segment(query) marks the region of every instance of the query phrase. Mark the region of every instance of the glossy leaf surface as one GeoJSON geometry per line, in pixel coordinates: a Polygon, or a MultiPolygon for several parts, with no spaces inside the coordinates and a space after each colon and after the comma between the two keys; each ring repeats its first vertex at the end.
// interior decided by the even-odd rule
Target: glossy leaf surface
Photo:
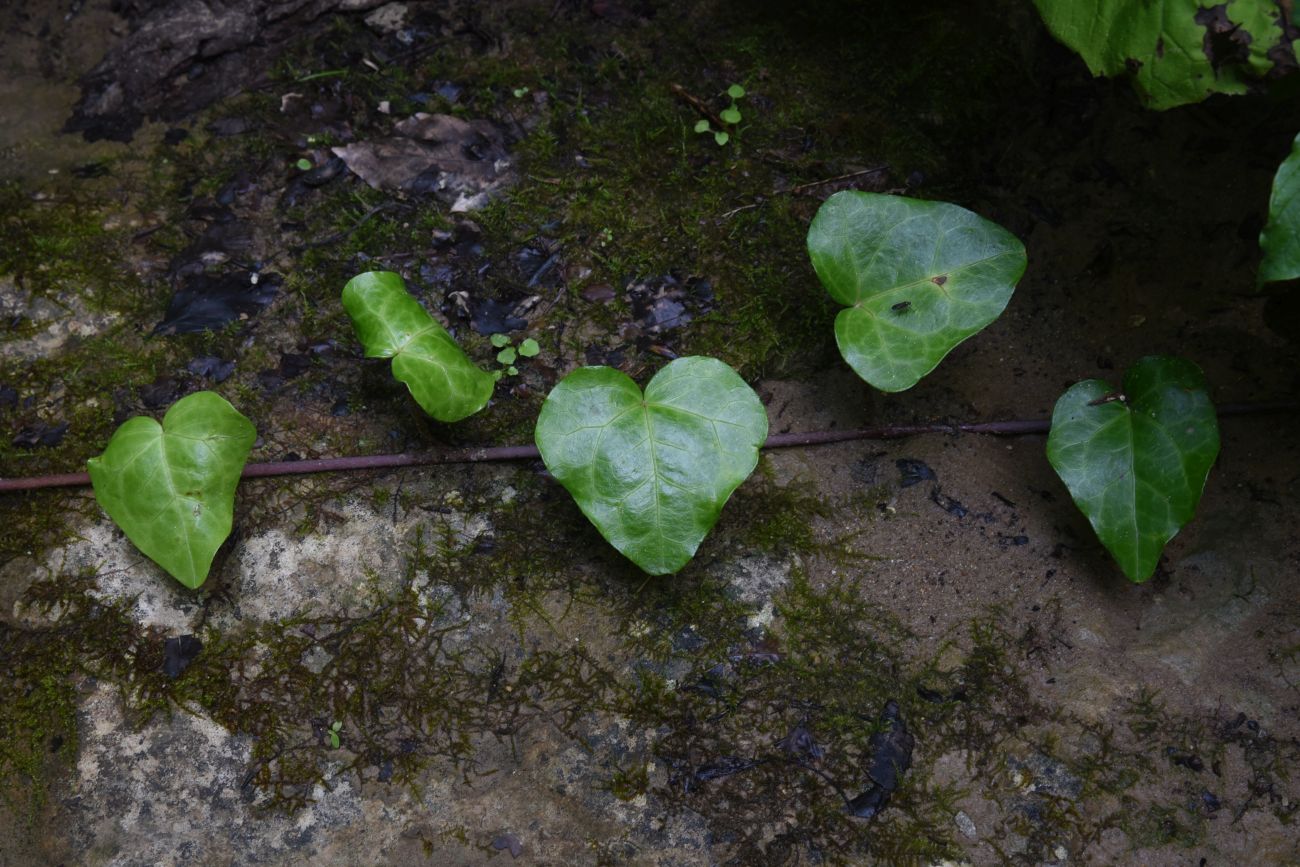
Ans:
{"type": "Polygon", "coordinates": [[[495,381],[492,376],[474,365],[451,336],[406,289],[403,279],[394,272],[365,272],[354,277],[344,288],[342,300],[365,350],[366,358],[391,358],[394,377],[405,384],[416,401],[427,414],[442,422],[455,422],[474,414],[484,407],[493,393],[495,381]]]}
{"type": "Polygon", "coordinates": [[[953,204],[846,190],[830,197],[820,208],[808,231],[808,249],[816,274],[834,299],[848,307],[837,315],[834,332],[842,355],[859,376],[882,391],[897,392],[911,387],[934,368],[959,343],[986,327],[1003,312],[1027,263],[1024,248],[1017,238],[1001,227],[953,204]]]}
{"type": "Polygon", "coordinates": [[[234,493],[256,433],[252,423],[215,392],[197,392],[176,402],[167,412],[161,424],[149,417],[134,417],[118,427],[102,456],[87,461],[96,499],[137,548],[186,586],[195,589],[205,581],[215,554],[232,529],[234,493]]]}
{"type": "Polygon", "coordinates": [[[1150,109],[1165,109],[1202,100],[1214,93],[1244,94],[1274,69],[1285,73],[1285,58],[1294,58],[1293,43],[1278,24],[1280,9],[1290,14],[1290,4],[1279,4],[1270,0],[1228,0],[1220,5],[1196,0],[1034,0],[1052,35],[1080,54],[1094,75],[1129,75],[1141,99],[1150,109]]]}
{"type": "Polygon", "coordinates": [[[1261,233],[1259,242],[1264,254],[1258,273],[1259,284],[1300,278],[1300,136],[1296,136],[1291,152],[1279,167],[1274,179],[1270,200],[1267,223],[1261,233]]]}
{"type": "Polygon", "coordinates": [[[726,363],[702,356],[673,360],[650,381],[644,393],[626,374],[609,367],[582,367],[567,376],[551,391],[541,411],[534,434],[547,470],[570,492],[581,509],[610,543],[650,575],[678,572],[692,557],[734,489],[752,473],[768,429],[766,413],[756,393],[726,363]]]}
{"type": "Polygon", "coordinates": [[[1143,582],[1153,574],[1165,545],[1193,516],[1219,448],[1218,422],[1200,371],[1194,364],[1178,358],[1148,357],[1140,360],[1124,374],[1122,401],[1105,381],[1089,380],[1075,384],[1057,401],[1047,444],[1047,457],[1100,538],[1131,581],[1143,582]]]}

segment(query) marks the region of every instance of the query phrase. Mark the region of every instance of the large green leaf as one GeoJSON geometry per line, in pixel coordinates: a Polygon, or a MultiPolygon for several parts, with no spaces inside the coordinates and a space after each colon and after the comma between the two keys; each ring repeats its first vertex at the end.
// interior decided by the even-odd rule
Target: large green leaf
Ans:
{"type": "Polygon", "coordinates": [[[536,426],[535,439],[548,470],[571,494],[581,509],[613,546],[651,575],[676,572],[688,562],[717,519],[730,494],[753,471],[768,428],[765,410],[756,394],[727,364],[711,358],[690,357],[672,361],[649,382],[644,394],[627,375],[608,367],[580,367],[560,382],[545,400],[536,426]]]}
{"type": "Polygon", "coordinates": [[[986,327],[1003,312],[1027,263],[1023,244],[1004,228],[956,205],[846,190],[828,198],[810,225],[807,242],[814,269],[831,296],[848,307],[836,317],[835,332],[841,354],[859,376],[882,391],[897,392],[911,387],[930,371],[959,343],[986,327]]]}
{"type": "Polygon", "coordinates": [[[197,588],[205,581],[215,554],[232,529],[234,492],[257,432],[251,422],[217,394],[204,391],[180,399],[168,410],[161,425],[150,417],[134,417],[118,427],[103,454],[86,462],[97,501],[137,547],[188,588],[197,588]]]}
{"type": "Polygon", "coordinates": [[[1261,233],[1259,242],[1264,254],[1256,280],[1260,285],[1271,282],[1291,280],[1300,277],[1300,134],[1293,142],[1292,151],[1279,167],[1274,179],[1269,205],[1268,220],[1261,233]]]}
{"type": "Polygon", "coordinates": [[[1217,420],[1199,368],[1184,359],[1147,356],[1125,373],[1122,396],[1103,380],[1089,380],[1075,384],[1057,401],[1047,444],[1047,457],[1100,538],[1132,582],[1143,582],[1153,574],[1165,544],[1192,518],[1219,448],[1217,420]]]}
{"type": "Polygon", "coordinates": [[[394,377],[405,384],[423,410],[438,421],[455,422],[478,412],[492,396],[495,382],[492,376],[474,365],[451,336],[407,291],[402,277],[392,272],[365,272],[351,279],[343,290],[342,301],[369,358],[391,358],[394,377]]]}
{"type": "Polygon", "coordinates": [[[1272,70],[1285,71],[1287,61],[1294,63],[1293,46],[1281,27],[1279,9],[1290,9],[1291,4],[1265,0],[1229,0],[1221,4],[1192,0],[1034,0],[1052,34],[1081,55],[1094,75],[1130,75],[1142,101],[1152,109],[1165,109],[1202,100],[1214,93],[1243,94],[1272,70]]]}

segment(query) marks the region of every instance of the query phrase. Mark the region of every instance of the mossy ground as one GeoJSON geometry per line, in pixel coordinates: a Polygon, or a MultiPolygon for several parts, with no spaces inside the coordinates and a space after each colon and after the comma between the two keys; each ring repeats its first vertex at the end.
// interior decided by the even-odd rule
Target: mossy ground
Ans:
{"type": "MultiPolygon", "coordinates": [[[[793,190],[880,165],[868,183],[999,210],[1000,188],[975,176],[1009,170],[984,142],[991,95],[1033,80],[1044,40],[1026,3],[943,10],[824,2],[795,11],[782,4],[711,3],[653,10],[652,26],[617,29],[557,4],[512,4],[476,13],[475,36],[376,70],[355,61],[393,48],[355,21],[343,20],[281,58],[274,88],[220,104],[211,114],[252,118],[254,132],[226,139],[201,132],[151,160],[152,181],[126,166],[138,225],[112,226],[107,191],[37,202],[19,188],[0,189],[0,270],[39,294],[79,292],[96,308],[121,314],[120,325],[42,360],[0,362],[0,382],[37,398],[28,415],[71,425],[58,447],[30,451],[0,440],[4,476],[75,470],[101,449],[121,416],[141,411],[140,390],[167,375],[201,388],[183,372],[189,358],[210,353],[239,362],[219,391],[253,419],[263,437],[255,457],[313,456],[444,444],[527,442],[543,395],[594,334],[625,351],[626,369],[643,379],[664,360],[652,341],[620,341],[626,284],[669,274],[707,279],[715,294],[710,310],[662,340],[673,353],[722,357],[750,380],[807,377],[833,362],[832,307],[806,264],[803,235],[820,198],[793,190]],[[471,295],[515,302],[533,291],[513,263],[521,247],[541,243],[561,253],[568,278],[529,327],[544,353],[502,388],[489,411],[452,429],[423,420],[382,364],[361,363],[337,293],[354,272],[383,266],[411,274],[459,219],[431,200],[381,194],[348,177],[280,207],[270,195],[240,214],[257,228],[256,256],[287,275],[284,291],[268,311],[214,334],[150,338],[168,298],[160,264],[188,244],[183,212],[242,174],[267,191],[283,188],[299,158],[323,160],[336,134],[282,123],[280,89],[337,105],[359,139],[385,129],[389,118],[424,109],[519,120],[519,185],[476,215],[486,269],[461,275],[471,295]],[[726,147],[692,131],[698,115],[672,91],[676,84],[715,107],[729,84],[743,84],[742,119],[726,147]],[[339,349],[315,357],[307,374],[269,390],[261,378],[284,352],[332,340],[339,349]],[[616,289],[609,305],[587,301],[583,291],[602,282],[616,289]],[[431,91],[446,79],[463,89],[454,105],[431,91]]],[[[77,751],[77,685],[89,677],[119,685],[135,720],[198,709],[255,744],[245,785],[266,809],[295,811],[336,771],[414,787],[431,766],[475,773],[478,747],[548,724],[580,743],[590,717],[625,719],[657,736],[649,750],[618,757],[599,784],[623,802],[645,795],[704,815],[720,850],[740,863],[875,860],[895,865],[961,857],[952,815],[972,779],[1002,799],[1007,859],[1040,863],[1060,844],[1077,853],[1118,827],[1136,847],[1194,846],[1208,831],[1193,781],[1168,770],[1169,757],[1244,751],[1260,787],[1256,805],[1289,819],[1295,808],[1268,795],[1296,757],[1293,744],[1256,738],[1216,721],[1166,712],[1157,695],[1138,695],[1120,726],[1073,718],[1034,694],[1030,658],[1044,639],[1002,611],[976,611],[945,640],[919,636],[871,598],[874,554],[856,531],[878,519],[877,496],[834,497],[804,484],[777,484],[767,467],[737,493],[697,560],[674,580],[648,580],[604,545],[568,499],[526,467],[516,472],[517,497],[504,506],[471,469],[463,472],[465,499],[497,528],[489,544],[462,551],[431,535],[406,552],[400,591],[370,609],[203,634],[204,653],[175,681],[162,675],[163,638],[86,592],[87,576],[61,574],[31,586],[26,601],[64,610],[52,630],[0,629],[9,675],[0,689],[0,769],[23,792],[34,815],[77,751]],[[917,761],[882,819],[869,824],[847,816],[842,801],[860,791],[880,711],[894,700],[919,743],[917,761]],[[795,562],[765,633],[713,568],[740,552],[795,562]],[[517,643],[487,646],[464,641],[448,607],[502,602],[517,643]],[[1080,787],[1073,795],[1027,788],[1024,755],[1042,755],[1080,787]],[[777,746],[798,725],[814,732],[825,758],[802,763],[777,746]],[[736,772],[693,785],[700,766],[737,759],[736,772]],[[964,756],[964,782],[934,773],[936,758],[964,756]],[[596,623],[610,639],[575,645],[570,635],[596,623]],[[327,730],[338,721],[342,750],[331,750],[327,730]],[[1114,805],[1111,810],[1081,810],[1082,800],[1114,805]]],[[[383,478],[256,482],[238,516],[245,531],[292,517],[294,533],[328,532],[330,504],[342,495],[367,496],[375,509],[412,509],[411,495],[383,478]]],[[[6,502],[0,558],[45,551],[93,506],[88,499],[48,492],[6,502]]],[[[488,339],[455,323],[471,356],[490,366],[488,339]]],[[[1003,99],[1002,125],[1036,109],[1003,99]]]]}

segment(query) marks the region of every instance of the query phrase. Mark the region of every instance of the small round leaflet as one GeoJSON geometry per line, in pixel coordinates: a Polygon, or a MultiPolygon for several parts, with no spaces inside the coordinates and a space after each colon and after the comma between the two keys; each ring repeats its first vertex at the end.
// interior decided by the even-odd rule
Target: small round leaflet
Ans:
{"type": "Polygon", "coordinates": [[[1153,574],[1165,545],[1193,516],[1220,445],[1216,416],[1199,368],[1184,359],[1152,356],[1139,360],[1124,376],[1122,394],[1101,379],[1078,382],[1063,394],[1055,406],[1047,448],[1047,457],[1104,544],[1130,580],[1141,583],[1153,574]]]}
{"type": "Polygon", "coordinates": [[[204,391],[180,399],[168,410],[161,425],[151,417],[135,417],[119,426],[103,454],[86,462],[97,501],[137,548],[187,587],[196,588],[205,581],[214,556],[232,529],[234,493],[257,432],[251,422],[216,393],[204,391]]]}
{"type": "Polygon", "coordinates": [[[836,339],[843,357],[859,376],[875,387],[891,393],[908,389],[937,366],[953,348],[994,321],[1003,312],[1026,265],[1025,248],[1015,236],[998,225],[953,204],[845,190],[830,197],[819,210],[810,227],[807,242],[812,264],[823,285],[835,300],[846,306],[835,320],[836,339]]]}
{"type": "Polygon", "coordinates": [[[655,575],[677,572],[691,559],[733,491],[753,471],[768,430],[766,412],[756,393],[726,363],[707,357],[685,357],[669,363],[649,382],[644,393],[628,376],[610,367],[580,367],[555,386],[543,405],[535,431],[536,444],[549,471],[564,486],[607,541],[646,572],[655,575]]]}

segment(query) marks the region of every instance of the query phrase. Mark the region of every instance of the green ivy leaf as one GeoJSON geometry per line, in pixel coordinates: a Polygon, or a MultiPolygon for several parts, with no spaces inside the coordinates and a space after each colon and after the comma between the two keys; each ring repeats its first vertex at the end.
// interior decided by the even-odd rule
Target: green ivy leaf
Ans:
{"type": "Polygon", "coordinates": [[[535,440],[548,470],[565,487],[606,540],[645,571],[655,575],[676,572],[688,562],[717,519],[730,494],[754,469],[769,426],[763,405],[751,388],[726,363],[707,357],[685,357],[669,363],[649,382],[644,394],[628,376],[610,367],[580,367],[554,387],[543,406],[535,430],[535,440]]]}
{"type": "Polygon", "coordinates": [[[842,191],[825,200],[810,226],[807,243],[814,270],[832,297],[848,307],[836,316],[835,333],[842,356],[860,377],[882,391],[897,392],[912,387],[960,343],[994,321],[1005,308],[1026,265],[1025,249],[1016,237],[998,225],[955,205],[865,192],[842,191]]]}
{"type": "Polygon", "coordinates": [[[137,548],[191,590],[203,584],[216,553],[232,529],[234,492],[257,432],[251,422],[216,393],[204,391],[180,399],[167,411],[161,425],[151,417],[135,417],[120,425],[102,455],[86,462],[97,501],[137,548]]]}
{"type": "Polygon", "coordinates": [[[1046,456],[1101,540],[1132,582],[1143,582],[1153,574],[1164,546],[1193,516],[1219,449],[1218,422],[1199,367],[1183,359],[1149,356],[1138,361],[1124,376],[1122,401],[1105,381],[1089,380],[1075,384],[1056,402],[1046,456]]]}
{"type": "Polygon", "coordinates": [[[1213,93],[1242,94],[1276,67],[1272,55],[1294,58],[1292,43],[1278,23],[1279,8],[1290,14],[1290,5],[1267,0],[1230,0],[1217,6],[1194,0],[1163,0],[1157,3],[1140,0],[1034,0],[1052,35],[1081,55],[1094,75],[1131,75],[1136,91],[1148,107],[1159,110],[1203,100],[1213,93]]]}
{"type": "Polygon", "coordinates": [[[365,350],[366,358],[391,358],[394,377],[404,383],[425,412],[439,421],[456,422],[477,412],[489,401],[494,389],[494,379],[472,363],[451,336],[406,290],[403,279],[394,272],[364,272],[349,281],[343,291],[342,300],[365,350]]]}
{"type": "Polygon", "coordinates": [[[1296,279],[1300,276],[1300,134],[1294,140],[1291,152],[1279,167],[1274,179],[1270,200],[1267,222],[1261,233],[1259,242],[1264,254],[1257,277],[1258,284],[1296,279]]]}
{"type": "Polygon", "coordinates": [[[534,338],[526,338],[520,344],[518,348],[518,352],[520,356],[531,358],[537,356],[540,352],[540,345],[534,338]]]}

